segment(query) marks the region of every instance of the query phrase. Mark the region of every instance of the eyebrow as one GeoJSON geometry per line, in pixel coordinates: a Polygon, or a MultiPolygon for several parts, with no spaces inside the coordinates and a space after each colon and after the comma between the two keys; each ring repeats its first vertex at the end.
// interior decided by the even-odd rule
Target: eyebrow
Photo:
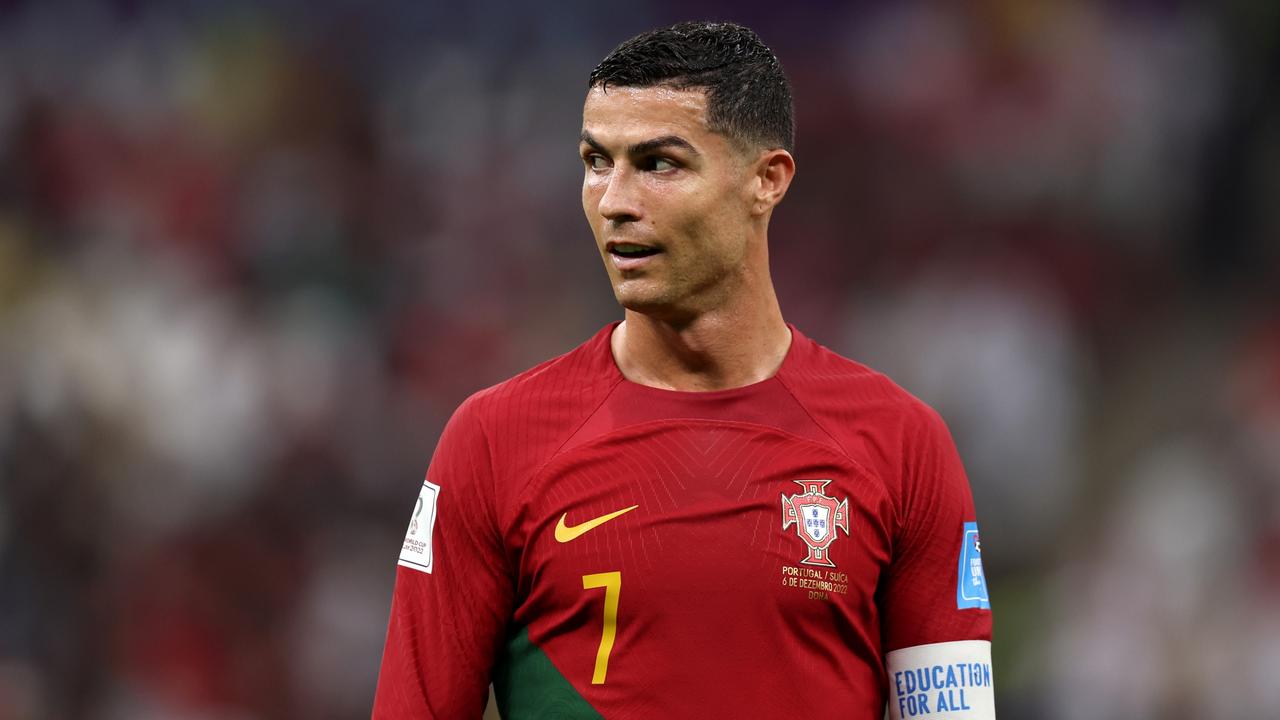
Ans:
{"type": "MultiPolygon", "coordinates": [[[[695,156],[700,154],[694,146],[682,137],[675,135],[666,135],[644,141],[628,146],[626,153],[631,156],[644,155],[666,148],[679,148],[695,156]]],[[[583,130],[580,138],[582,142],[603,153],[608,154],[607,150],[588,131],[583,130]]]]}

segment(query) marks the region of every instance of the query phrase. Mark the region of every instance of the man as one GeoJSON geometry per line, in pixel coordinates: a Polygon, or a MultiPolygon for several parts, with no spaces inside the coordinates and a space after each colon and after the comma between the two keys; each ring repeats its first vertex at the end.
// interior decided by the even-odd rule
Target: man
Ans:
{"type": "Polygon", "coordinates": [[[479,718],[492,680],[503,718],[883,718],[942,718],[993,719],[989,645],[991,621],[969,486],[939,416],[878,373],[831,353],[784,322],[769,278],[767,224],[795,174],[790,87],[773,53],[749,29],[726,23],[686,23],[640,35],[618,47],[591,73],[582,124],[583,205],[624,317],[575,350],[471,397],[457,410],[439,441],[403,547],[374,712],[374,718],[479,718]]]}

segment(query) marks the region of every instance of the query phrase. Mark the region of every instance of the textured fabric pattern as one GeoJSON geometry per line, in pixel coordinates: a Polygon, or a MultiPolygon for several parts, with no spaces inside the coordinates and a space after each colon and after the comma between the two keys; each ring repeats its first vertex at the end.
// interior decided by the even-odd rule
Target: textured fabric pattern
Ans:
{"type": "MultiPolygon", "coordinates": [[[[924,643],[990,638],[990,611],[956,608],[957,567],[964,523],[975,519],[968,484],[946,428],[937,414],[879,374],[836,355],[797,332],[779,373],[764,382],[724,391],[685,394],[626,382],[611,359],[608,327],[574,351],[474,396],[460,407],[442,437],[427,476],[440,487],[433,574],[400,567],[375,708],[375,718],[478,718],[500,650],[517,640],[540,669],[522,677],[544,677],[551,668],[594,711],[607,718],[755,717],[882,718],[886,695],[885,652],[924,643]]],[[[511,686],[523,675],[504,667],[504,696],[525,705],[564,695],[511,686]]],[[[508,710],[542,717],[556,709],[509,705],[508,710]]]]}

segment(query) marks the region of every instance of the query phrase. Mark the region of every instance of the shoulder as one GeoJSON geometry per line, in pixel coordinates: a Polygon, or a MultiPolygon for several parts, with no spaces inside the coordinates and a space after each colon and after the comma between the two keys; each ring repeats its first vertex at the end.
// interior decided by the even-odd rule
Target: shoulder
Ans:
{"type": "Polygon", "coordinates": [[[461,404],[450,421],[450,425],[465,425],[487,440],[496,470],[507,476],[521,475],[553,454],[571,434],[604,400],[620,379],[612,360],[608,340],[612,326],[606,326],[585,342],[567,353],[543,362],[504,381],[474,393],[461,404]]]}
{"type": "Polygon", "coordinates": [[[839,417],[851,414],[873,418],[880,422],[895,421],[890,424],[915,427],[939,424],[941,419],[933,408],[900,386],[885,374],[854,360],[847,358],[793,329],[796,359],[786,367],[782,379],[803,405],[821,414],[839,417]]]}
{"type": "Polygon", "coordinates": [[[611,387],[618,380],[609,349],[608,340],[612,326],[606,326],[574,349],[538,364],[504,381],[483,389],[470,396],[461,406],[490,420],[534,417],[587,402],[603,388],[611,387]]]}
{"type": "Polygon", "coordinates": [[[900,498],[908,478],[916,474],[921,459],[937,447],[950,445],[950,435],[940,415],[930,406],[900,386],[883,373],[836,353],[795,331],[796,355],[779,376],[801,405],[850,458],[879,479],[894,498],[900,498]]]}

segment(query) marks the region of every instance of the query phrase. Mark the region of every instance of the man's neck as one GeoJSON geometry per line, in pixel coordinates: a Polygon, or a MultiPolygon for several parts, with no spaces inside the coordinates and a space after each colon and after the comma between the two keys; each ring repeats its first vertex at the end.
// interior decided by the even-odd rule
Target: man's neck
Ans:
{"type": "Polygon", "coordinates": [[[775,296],[770,292],[747,311],[725,309],[704,313],[689,322],[676,325],[630,310],[626,310],[624,322],[615,329],[610,340],[614,360],[625,378],[638,384],[679,391],[709,391],[740,387],[768,379],[778,371],[790,347],[791,333],[783,319],[775,296]]]}

